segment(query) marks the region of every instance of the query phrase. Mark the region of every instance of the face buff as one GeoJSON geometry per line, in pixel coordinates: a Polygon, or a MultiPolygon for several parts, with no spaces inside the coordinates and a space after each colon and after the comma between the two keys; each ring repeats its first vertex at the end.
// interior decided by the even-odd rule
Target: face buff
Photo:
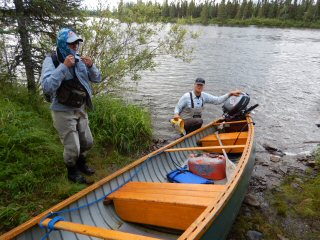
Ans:
{"type": "Polygon", "coordinates": [[[75,34],[73,31],[67,28],[63,28],[59,31],[58,35],[57,44],[59,51],[64,59],[69,55],[73,55],[74,57],[76,53],[77,52],[70,48],[67,42],[67,39],[71,36],[69,35],[75,34]]]}

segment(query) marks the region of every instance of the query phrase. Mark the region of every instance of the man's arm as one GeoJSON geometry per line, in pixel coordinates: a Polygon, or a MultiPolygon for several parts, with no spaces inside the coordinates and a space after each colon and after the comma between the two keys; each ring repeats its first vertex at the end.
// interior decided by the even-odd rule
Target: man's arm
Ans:
{"type": "Polygon", "coordinates": [[[89,80],[93,82],[98,83],[102,81],[101,73],[93,62],[91,58],[86,56],[81,56],[81,60],[84,62],[87,67],[88,71],[89,80]]]}
{"type": "Polygon", "coordinates": [[[88,68],[88,73],[90,81],[94,82],[95,83],[100,83],[102,81],[102,77],[100,72],[94,63],[93,66],[90,68],[88,68]]]}
{"type": "Polygon", "coordinates": [[[185,107],[187,107],[188,103],[188,95],[186,94],[184,94],[179,100],[174,110],[174,118],[178,118],[180,117],[180,113],[182,112],[185,107]]]}
{"type": "Polygon", "coordinates": [[[64,64],[60,64],[56,69],[55,67],[52,60],[51,56],[47,56],[44,61],[42,67],[41,78],[41,82],[43,90],[44,93],[53,94],[60,86],[62,81],[65,77],[68,72],[68,67],[64,64]]]}
{"type": "Polygon", "coordinates": [[[205,103],[209,103],[217,105],[223,103],[231,96],[238,96],[242,93],[241,92],[240,90],[233,90],[228,93],[221,96],[216,96],[206,93],[202,93],[203,95],[203,99],[205,103]]]}

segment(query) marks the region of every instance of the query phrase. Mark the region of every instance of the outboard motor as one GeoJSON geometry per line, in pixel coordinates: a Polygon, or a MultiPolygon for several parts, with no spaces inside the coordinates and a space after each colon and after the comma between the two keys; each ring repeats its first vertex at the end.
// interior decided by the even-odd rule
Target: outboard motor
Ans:
{"type": "Polygon", "coordinates": [[[223,114],[224,118],[228,121],[229,120],[240,120],[245,118],[245,115],[251,111],[259,105],[257,104],[252,106],[248,108],[247,107],[250,101],[250,99],[249,95],[245,93],[242,93],[238,96],[232,96],[227,99],[222,108],[224,113],[223,114]]]}

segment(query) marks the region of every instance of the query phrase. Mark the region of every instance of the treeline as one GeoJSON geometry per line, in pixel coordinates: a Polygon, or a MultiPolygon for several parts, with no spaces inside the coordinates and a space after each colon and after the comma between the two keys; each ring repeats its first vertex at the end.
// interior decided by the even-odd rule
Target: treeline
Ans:
{"type": "Polygon", "coordinates": [[[260,0],[257,2],[250,0],[235,0],[229,1],[223,0],[219,3],[215,1],[203,1],[197,4],[195,0],[187,1],[188,0],[172,1],[164,0],[163,4],[149,1],[150,2],[145,3],[139,0],[135,3],[124,3],[121,0],[115,13],[121,18],[127,14],[127,10],[136,10],[143,11],[151,16],[153,20],[164,21],[169,19],[180,18],[188,19],[193,18],[200,19],[201,23],[205,24],[209,23],[211,19],[224,20],[233,19],[238,20],[257,19],[269,19],[290,20],[308,22],[316,22],[320,20],[320,0],[300,0],[260,0]]]}

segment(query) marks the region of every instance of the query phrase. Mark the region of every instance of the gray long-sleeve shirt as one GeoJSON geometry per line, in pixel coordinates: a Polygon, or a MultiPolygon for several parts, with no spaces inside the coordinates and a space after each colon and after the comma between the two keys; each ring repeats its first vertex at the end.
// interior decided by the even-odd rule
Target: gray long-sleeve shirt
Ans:
{"type": "MultiPolygon", "coordinates": [[[[192,96],[194,104],[194,108],[199,109],[203,107],[205,103],[215,104],[216,105],[220,104],[224,102],[228,99],[229,95],[230,94],[226,94],[221,96],[215,96],[205,92],[202,92],[200,96],[198,98],[192,90],[192,96]]],[[[180,99],[174,110],[174,114],[180,114],[185,111],[188,112],[192,107],[190,96],[189,92],[183,95],[180,99]]]]}

